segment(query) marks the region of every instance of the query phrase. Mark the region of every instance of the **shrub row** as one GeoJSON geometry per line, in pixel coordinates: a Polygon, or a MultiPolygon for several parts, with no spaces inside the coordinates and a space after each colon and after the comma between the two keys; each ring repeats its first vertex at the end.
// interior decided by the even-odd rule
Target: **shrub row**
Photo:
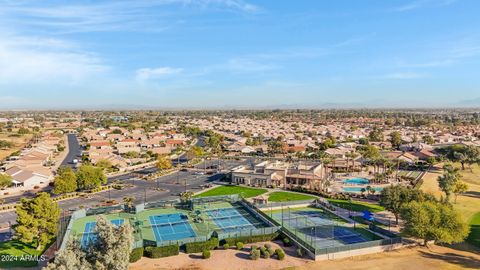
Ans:
{"type": "Polygon", "coordinates": [[[274,234],[269,234],[253,236],[249,236],[233,238],[226,238],[221,241],[222,245],[227,244],[230,246],[236,245],[237,242],[248,243],[252,243],[270,241],[278,237],[278,233],[272,233],[274,234]]]}
{"type": "Polygon", "coordinates": [[[51,200],[55,201],[58,201],[69,198],[78,197],[78,193],[76,192],[72,193],[64,194],[63,195],[56,197],[51,200]]]}
{"type": "Polygon", "coordinates": [[[6,205],[0,206],[0,210],[8,210],[16,208],[16,205],[18,204],[8,204],[10,205],[6,205]]]}
{"type": "Polygon", "coordinates": [[[149,246],[145,248],[145,252],[144,253],[146,257],[153,258],[160,258],[165,257],[178,255],[179,253],[179,247],[176,243],[175,245],[171,245],[159,247],[155,247],[149,246]]]}
{"type": "Polygon", "coordinates": [[[205,250],[202,252],[202,256],[205,260],[206,259],[210,258],[211,254],[210,250],[205,250]]]}
{"type": "Polygon", "coordinates": [[[130,254],[129,261],[131,263],[133,263],[141,259],[143,255],[144,251],[144,248],[142,247],[138,248],[136,248],[132,250],[130,254]]]}
{"type": "Polygon", "coordinates": [[[210,238],[212,239],[203,242],[187,243],[185,245],[185,249],[186,253],[197,253],[202,252],[205,250],[211,250],[219,246],[219,240],[216,238],[210,238]]]}
{"type": "Polygon", "coordinates": [[[275,251],[275,255],[276,254],[278,259],[281,260],[283,260],[285,257],[285,252],[281,249],[276,249],[275,251]]]}

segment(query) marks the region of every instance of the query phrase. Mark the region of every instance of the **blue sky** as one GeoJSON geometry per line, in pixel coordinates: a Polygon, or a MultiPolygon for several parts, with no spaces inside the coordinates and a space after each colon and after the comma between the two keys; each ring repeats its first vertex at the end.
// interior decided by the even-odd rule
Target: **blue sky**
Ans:
{"type": "Polygon", "coordinates": [[[103,108],[116,107],[194,108],[347,107],[384,107],[459,106],[480,105],[480,19],[480,2],[475,0],[342,0],[338,1],[306,0],[285,1],[215,0],[47,1],[0,0],[0,108],[103,108]]]}

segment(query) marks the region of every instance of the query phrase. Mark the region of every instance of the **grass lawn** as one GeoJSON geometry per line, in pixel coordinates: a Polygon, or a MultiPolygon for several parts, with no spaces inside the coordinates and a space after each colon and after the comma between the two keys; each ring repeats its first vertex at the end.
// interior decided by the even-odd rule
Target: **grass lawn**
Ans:
{"type": "Polygon", "coordinates": [[[367,210],[368,211],[372,212],[376,212],[385,211],[384,207],[375,204],[371,204],[363,202],[353,201],[349,202],[348,200],[328,199],[326,200],[328,200],[330,204],[346,209],[350,209],[351,211],[360,212],[367,210]]]}
{"type": "Polygon", "coordinates": [[[257,196],[265,193],[268,191],[265,189],[251,188],[247,187],[237,186],[220,186],[218,187],[217,187],[202,193],[194,196],[195,197],[201,197],[216,196],[225,195],[240,194],[242,193],[245,198],[248,198],[257,196]]]}
{"type": "MultiPolygon", "coordinates": [[[[472,228],[472,232],[467,240],[468,242],[477,246],[480,246],[480,224],[480,196],[477,194],[480,194],[480,168],[477,164],[472,166],[472,172],[467,166],[466,170],[461,170],[462,179],[461,180],[468,184],[469,188],[466,194],[462,195],[459,195],[456,202],[454,202],[454,198],[451,198],[454,208],[458,210],[465,220],[471,224],[472,228]]],[[[433,172],[429,172],[424,176],[421,188],[423,191],[432,193],[438,198],[445,194],[439,190],[437,179],[442,173],[441,171],[437,171],[433,172]]],[[[455,164],[456,167],[460,167],[460,164],[455,164]]]]}
{"type": "Polygon", "coordinates": [[[467,240],[469,243],[477,247],[480,247],[480,212],[473,216],[473,217],[470,222],[471,230],[470,234],[467,240]]]}
{"type": "Polygon", "coordinates": [[[268,201],[273,202],[277,202],[296,201],[307,200],[316,199],[317,197],[310,195],[301,194],[289,192],[276,191],[278,192],[273,192],[269,194],[268,201]]]}
{"type": "Polygon", "coordinates": [[[12,240],[5,242],[0,242],[0,268],[24,267],[28,267],[37,266],[38,262],[34,256],[39,256],[43,254],[43,250],[38,251],[33,247],[24,244],[16,240],[12,240]]]}

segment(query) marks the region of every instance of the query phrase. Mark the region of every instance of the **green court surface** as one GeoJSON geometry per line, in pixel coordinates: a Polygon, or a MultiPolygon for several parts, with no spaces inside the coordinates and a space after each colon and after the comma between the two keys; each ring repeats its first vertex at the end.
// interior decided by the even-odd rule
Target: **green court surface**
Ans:
{"type": "MultiPolygon", "coordinates": [[[[90,222],[96,222],[96,216],[88,216],[75,220],[72,225],[72,229],[71,234],[74,235],[80,236],[84,233],[86,224],[90,222]]],[[[135,217],[134,216],[134,215],[126,213],[114,213],[110,214],[103,215],[108,221],[123,219],[125,223],[135,217]]]]}
{"type": "Polygon", "coordinates": [[[362,227],[354,227],[343,219],[323,209],[310,207],[292,208],[287,207],[279,210],[269,211],[264,212],[292,233],[305,242],[317,249],[322,249],[362,243],[374,240],[382,239],[362,227]]]}
{"type": "MultiPolygon", "coordinates": [[[[174,228],[175,224],[169,224],[168,220],[165,224],[155,224],[153,229],[151,223],[152,217],[157,219],[169,214],[179,214],[186,218],[184,222],[188,223],[192,229],[196,237],[210,236],[213,231],[222,232],[222,230],[214,219],[206,212],[217,209],[229,209],[233,208],[237,209],[244,219],[253,224],[258,224],[259,220],[251,215],[248,211],[242,208],[243,206],[231,202],[219,202],[199,203],[194,205],[193,211],[174,207],[156,208],[149,209],[142,211],[137,214],[121,213],[115,213],[102,215],[108,220],[117,220],[121,219],[132,226],[135,232],[135,241],[142,240],[152,242],[157,242],[159,235],[155,236],[154,229],[160,229],[156,226],[161,226],[168,225],[174,228]]],[[[80,218],[73,222],[70,236],[76,237],[80,239],[84,233],[87,223],[96,222],[97,215],[80,218]]],[[[160,231],[164,232],[169,230],[167,229],[160,231]]]]}

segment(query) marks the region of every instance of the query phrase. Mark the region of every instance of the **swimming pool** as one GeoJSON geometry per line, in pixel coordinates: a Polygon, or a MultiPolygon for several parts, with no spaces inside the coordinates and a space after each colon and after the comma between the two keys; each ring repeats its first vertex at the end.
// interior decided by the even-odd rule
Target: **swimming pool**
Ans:
{"type": "Polygon", "coordinates": [[[351,184],[362,185],[369,184],[369,180],[365,178],[351,178],[349,179],[343,180],[343,183],[346,184],[351,184]]]}
{"type": "MultiPolygon", "coordinates": [[[[343,191],[345,192],[356,193],[361,193],[361,189],[364,188],[366,189],[366,187],[343,187],[343,191]]],[[[381,192],[383,189],[383,187],[371,187],[377,194],[381,192]]]]}

